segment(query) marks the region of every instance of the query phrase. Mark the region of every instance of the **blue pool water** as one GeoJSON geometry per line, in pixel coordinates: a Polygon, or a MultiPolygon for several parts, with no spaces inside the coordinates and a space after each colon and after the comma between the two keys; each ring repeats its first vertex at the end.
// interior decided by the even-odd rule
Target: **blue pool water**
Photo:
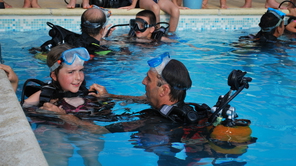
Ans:
{"type": "MultiPolygon", "coordinates": [[[[237,69],[248,72],[246,76],[253,78],[249,88],[242,91],[230,104],[235,107],[240,118],[251,120],[252,136],[258,138],[256,143],[248,145],[246,152],[234,157],[231,155],[215,160],[216,164],[230,163],[234,165],[295,165],[296,139],[296,112],[296,50],[295,45],[289,44],[259,51],[234,47],[232,43],[238,41],[239,36],[257,33],[258,28],[248,30],[230,31],[195,31],[191,30],[179,31],[176,35],[175,39],[181,42],[176,44],[165,44],[152,48],[143,48],[133,45],[128,45],[132,55],[116,55],[97,58],[86,64],[86,78],[88,86],[94,83],[104,85],[110,93],[130,95],[141,95],[145,93],[144,87],[141,83],[148,69],[146,64],[147,60],[166,51],[170,52],[172,57],[181,61],[186,65],[192,78],[193,84],[192,88],[188,91],[186,101],[190,102],[207,103],[210,107],[215,104],[219,95],[224,95],[229,89],[227,82],[228,75],[233,69],[237,69]],[[193,44],[196,48],[191,47],[187,44],[193,44]]],[[[87,131],[62,128],[55,125],[37,125],[32,122],[32,127],[43,151],[50,165],[83,165],[83,159],[87,159],[90,165],[104,165],[108,166],[127,165],[157,165],[161,157],[170,155],[165,147],[147,150],[135,147],[130,137],[134,132],[119,133],[100,135],[91,134],[87,131]]],[[[19,98],[24,80],[31,78],[37,78],[44,81],[49,80],[49,75],[47,66],[28,52],[29,48],[39,46],[49,38],[46,31],[0,33],[0,42],[2,46],[2,56],[6,64],[12,67],[20,78],[20,82],[17,94],[19,98]]],[[[126,111],[136,112],[149,107],[143,104],[134,104],[123,101],[118,101],[113,110],[117,115],[126,111]]],[[[198,150],[190,163],[181,162],[175,165],[213,165],[214,158],[210,156],[203,157],[198,150]]],[[[112,122],[95,122],[99,125],[107,125],[112,122]]],[[[282,37],[283,40],[289,40],[291,37],[282,37]]],[[[118,46],[114,45],[110,47],[119,50],[118,46]]]]}

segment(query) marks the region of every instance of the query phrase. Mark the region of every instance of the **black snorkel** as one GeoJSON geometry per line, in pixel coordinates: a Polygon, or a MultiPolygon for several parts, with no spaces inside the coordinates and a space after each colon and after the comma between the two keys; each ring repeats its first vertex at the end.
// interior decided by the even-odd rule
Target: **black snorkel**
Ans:
{"type": "MultiPolygon", "coordinates": [[[[117,25],[111,26],[107,32],[105,36],[106,37],[108,37],[110,32],[112,28],[123,26],[130,26],[131,29],[129,33],[129,36],[133,36],[135,31],[137,31],[129,24],[119,24],[117,25]]],[[[163,34],[164,32],[165,34],[168,29],[170,25],[168,24],[170,23],[164,22],[159,22],[158,24],[157,22],[155,26],[163,24],[167,25],[166,26],[162,26],[158,29],[156,29],[156,31],[160,29],[164,29],[162,30],[163,34]]]]}
{"type": "Polygon", "coordinates": [[[249,84],[248,83],[252,81],[252,78],[248,77],[244,77],[244,75],[248,72],[243,72],[240,70],[234,70],[229,74],[228,79],[228,85],[230,86],[230,90],[224,96],[220,96],[216,104],[212,109],[213,113],[208,120],[209,123],[215,126],[221,123],[222,119],[225,118],[224,125],[230,127],[235,125],[234,118],[238,117],[237,116],[234,112],[234,108],[227,104],[231,101],[231,100],[237,96],[244,88],[248,89],[249,88],[249,84]],[[237,91],[233,94],[232,93],[233,91],[237,91]]]}

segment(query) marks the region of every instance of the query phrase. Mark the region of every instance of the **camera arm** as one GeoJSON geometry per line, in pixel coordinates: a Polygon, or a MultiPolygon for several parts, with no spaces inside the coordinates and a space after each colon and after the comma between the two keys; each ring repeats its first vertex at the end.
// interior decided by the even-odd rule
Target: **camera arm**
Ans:
{"type": "Polygon", "coordinates": [[[226,126],[231,126],[235,125],[234,123],[234,119],[236,116],[234,108],[229,105],[228,103],[238,95],[244,88],[248,89],[249,88],[249,84],[248,83],[252,81],[252,78],[243,76],[247,73],[240,70],[234,70],[229,74],[228,79],[228,85],[231,87],[229,91],[224,96],[220,96],[216,104],[212,109],[213,113],[208,120],[210,124],[217,125],[221,122],[222,118],[226,118],[226,126]],[[233,91],[237,91],[233,94],[232,93],[233,91]]]}

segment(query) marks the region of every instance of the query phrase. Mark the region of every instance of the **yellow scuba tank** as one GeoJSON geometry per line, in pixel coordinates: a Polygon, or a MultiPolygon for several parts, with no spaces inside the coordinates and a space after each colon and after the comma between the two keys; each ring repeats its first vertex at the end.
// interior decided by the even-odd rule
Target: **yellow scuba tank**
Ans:
{"type": "Polygon", "coordinates": [[[210,133],[210,138],[215,140],[228,142],[237,143],[244,143],[249,141],[252,139],[251,135],[252,131],[250,127],[249,128],[250,121],[248,120],[241,120],[237,119],[236,122],[237,125],[236,125],[232,127],[225,126],[221,124],[217,125],[216,127],[214,126],[210,126],[207,128],[210,133]]]}

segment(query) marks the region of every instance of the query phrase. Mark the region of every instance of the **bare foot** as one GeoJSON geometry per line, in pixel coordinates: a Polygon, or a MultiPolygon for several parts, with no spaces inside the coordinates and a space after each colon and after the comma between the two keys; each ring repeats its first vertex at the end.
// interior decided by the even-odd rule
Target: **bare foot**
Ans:
{"type": "Polygon", "coordinates": [[[227,9],[229,7],[226,5],[221,5],[220,8],[223,9],[227,9]]]}
{"type": "Polygon", "coordinates": [[[245,5],[241,7],[239,8],[251,8],[253,6],[251,5],[245,5]]]}
{"type": "Polygon", "coordinates": [[[32,2],[32,8],[41,8],[38,3],[37,0],[34,1],[34,0],[32,2]]]}
{"type": "Polygon", "coordinates": [[[202,4],[202,9],[208,9],[208,6],[205,4],[206,5],[202,4]]]}
{"type": "Polygon", "coordinates": [[[24,3],[23,8],[31,8],[31,4],[30,0],[25,0],[24,3]]]}
{"type": "Polygon", "coordinates": [[[92,8],[91,4],[90,6],[89,3],[84,4],[83,2],[82,7],[83,5],[83,9],[87,9],[92,8]]]}
{"type": "Polygon", "coordinates": [[[76,4],[76,0],[70,0],[70,2],[67,6],[68,9],[74,9],[76,4]]]}
{"type": "Polygon", "coordinates": [[[4,3],[5,8],[12,8],[12,6],[3,1],[4,3]]]}

